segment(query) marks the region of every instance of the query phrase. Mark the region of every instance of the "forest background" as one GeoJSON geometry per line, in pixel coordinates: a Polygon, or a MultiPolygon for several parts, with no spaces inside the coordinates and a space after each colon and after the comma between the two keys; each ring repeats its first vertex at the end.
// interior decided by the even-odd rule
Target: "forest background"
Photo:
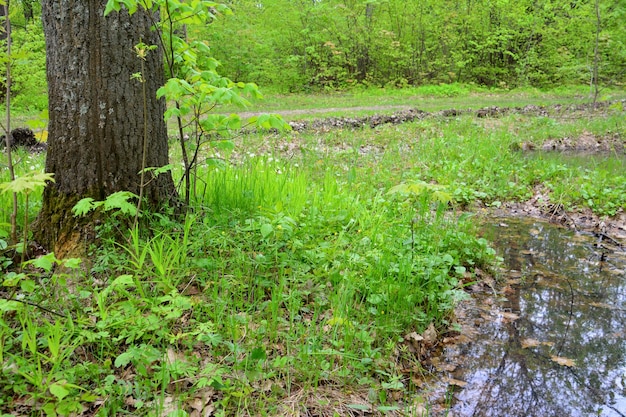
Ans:
{"type": "MultiPolygon", "coordinates": [[[[236,81],[256,82],[266,90],[283,93],[370,87],[399,87],[445,83],[465,83],[507,89],[527,86],[546,88],[567,84],[592,84],[596,78],[600,84],[611,85],[623,83],[626,77],[626,2],[622,0],[578,0],[574,1],[536,0],[509,1],[505,0],[427,0],[415,1],[393,0],[234,0],[226,2],[234,14],[217,19],[207,27],[188,27],[187,37],[208,40],[212,55],[220,64],[219,73],[236,81]]],[[[37,1],[21,0],[21,6],[13,9],[14,53],[28,61],[28,65],[16,65],[13,77],[14,109],[42,110],[47,106],[45,75],[45,47],[37,1]]]]}

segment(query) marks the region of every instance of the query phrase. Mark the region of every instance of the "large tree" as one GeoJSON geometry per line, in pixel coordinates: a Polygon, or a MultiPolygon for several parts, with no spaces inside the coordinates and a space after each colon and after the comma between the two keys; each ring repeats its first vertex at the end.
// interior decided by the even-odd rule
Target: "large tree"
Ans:
{"type": "MultiPolygon", "coordinates": [[[[141,42],[150,45],[158,45],[157,33],[151,29],[158,16],[141,9],[131,16],[125,9],[103,16],[107,0],[42,0],[42,17],[46,43],[49,98],[49,133],[46,172],[54,173],[56,182],[48,184],[44,192],[42,208],[37,222],[36,239],[47,248],[54,249],[58,256],[80,252],[80,248],[90,237],[92,229],[88,221],[74,217],[71,211],[76,202],[85,197],[102,200],[114,192],[125,190],[139,194],[141,179],[139,173],[143,167],[162,166],[168,164],[168,144],[166,127],[163,116],[165,109],[164,99],[157,99],[156,90],[164,84],[162,52],[158,49],[150,51],[143,60],[136,55],[135,46],[141,42]],[[134,75],[142,73],[143,83],[134,75]],[[144,136],[148,142],[144,145],[144,136]]],[[[143,195],[151,205],[159,205],[175,196],[175,188],[171,177],[167,172],[146,183],[143,195]]]]}

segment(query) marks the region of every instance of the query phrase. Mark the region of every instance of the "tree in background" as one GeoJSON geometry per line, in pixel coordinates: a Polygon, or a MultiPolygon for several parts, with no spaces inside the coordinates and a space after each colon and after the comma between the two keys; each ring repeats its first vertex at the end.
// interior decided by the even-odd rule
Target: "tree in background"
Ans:
{"type": "MultiPolygon", "coordinates": [[[[267,83],[290,90],[348,87],[355,84],[396,86],[459,82],[501,87],[530,86],[540,87],[567,83],[580,84],[588,83],[593,62],[596,27],[596,12],[594,1],[524,0],[422,0],[418,1],[394,0],[239,0],[232,3],[236,19],[223,20],[200,30],[203,37],[213,40],[213,53],[223,65],[225,74],[267,83]]],[[[614,82],[623,82],[625,65],[623,24],[626,7],[624,0],[601,0],[598,5],[602,16],[602,31],[599,37],[599,55],[602,78],[614,82]]]]}
{"type": "Polygon", "coordinates": [[[134,47],[140,42],[150,45],[157,45],[158,39],[151,27],[158,17],[144,10],[137,10],[131,17],[127,11],[121,10],[104,17],[106,0],[44,0],[42,4],[42,17],[46,39],[47,75],[49,94],[49,129],[46,171],[55,175],[55,182],[48,184],[44,191],[42,208],[38,218],[35,236],[40,243],[56,252],[58,258],[70,253],[79,253],[92,232],[93,226],[89,221],[74,217],[71,210],[79,200],[86,197],[101,200],[118,191],[129,191],[139,195],[141,187],[145,187],[143,195],[152,206],[166,204],[177,195],[171,176],[167,172],[141,185],[139,172],[146,167],[159,167],[168,164],[168,141],[164,117],[165,101],[156,97],[156,90],[164,84],[162,51],[157,48],[139,58],[134,47]]]}

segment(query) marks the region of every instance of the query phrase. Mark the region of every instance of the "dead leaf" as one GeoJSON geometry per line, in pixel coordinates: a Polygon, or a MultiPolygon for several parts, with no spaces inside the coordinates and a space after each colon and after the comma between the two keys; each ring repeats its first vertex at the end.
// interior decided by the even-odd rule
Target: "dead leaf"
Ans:
{"type": "Polygon", "coordinates": [[[437,369],[440,372],[452,372],[456,370],[457,369],[457,365],[452,363],[446,363],[438,366],[437,369]]]}
{"type": "Polygon", "coordinates": [[[542,343],[537,340],[533,339],[525,339],[521,341],[521,347],[524,349],[538,346],[542,343]]]}
{"type": "Polygon", "coordinates": [[[597,302],[590,302],[589,305],[594,307],[612,310],[616,309],[616,306],[610,305],[605,303],[597,302]]]}
{"type": "Polygon", "coordinates": [[[437,339],[437,332],[435,328],[434,323],[431,323],[424,333],[422,335],[424,342],[428,345],[433,345],[436,343],[437,339]]]}
{"type": "Polygon", "coordinates": [[[519,319],[519,315],[509,312],[501,312],[500,315],[504,320],[505,321],[514,321],[519,319]]]}
{"type": "Polygon", "coordinates": [[[187,363],[186,357],[183,353],[175,351],[175,350],[171,347],[167,349],[166,354],[168,363],[172,364],[178,361],[178,362],[183,363],[187,363]]]}
{"type": "Polygon", "coordinates": [[[507,285],[500,291],[506,296],[511,295],[516,293],[517,291],[514,289],[509,285],[507,285]]]}
{"type": "Polygon", "coordinates": [[[551,360],[562,366],[573,367],[575,366],[575,360],[567,358],[555,356],[556,355],[551,355],[551,360]]]}
{"type": "Polygon", "coordinates": [[[408,341],[420,342],[424,340],[424,337],[423,337],[415,332],[412,332],[404,336],[404,339],[408,341]]]}
{"type": "Polygon", "coordinates": [[[459,380],[452,378],[448,378],[447,382],[448,382],[449,385],[457,386],[462,388],[466,386],[467,384],[467,382],[459,380]]]}
{"type": "Polygon", "coordinates": [[[215,411],[214,400],[215,390],[212,388],[206,388],[197,393],[196,397],[187,402],[187,404],[192,410],[192,416],[197,417],[207,417],[212,416],[215,411]]]}

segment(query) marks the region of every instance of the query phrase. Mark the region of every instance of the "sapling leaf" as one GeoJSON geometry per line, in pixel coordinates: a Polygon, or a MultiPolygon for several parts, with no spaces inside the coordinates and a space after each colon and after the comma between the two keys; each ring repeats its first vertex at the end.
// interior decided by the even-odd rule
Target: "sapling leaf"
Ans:
{"type": "Polygon", "coordinates": [[[12,181],[0,184],[0,189],[3,193],[7,192],[18,193],[24,193],[28,194],[38,188],[45,186],[47,181],[51,181],[54,182],[53,173],[39,173],[31,172],[19,177],[12,181]]]}
{"type": "Polygon", "coordinates": [[[172,170],[173,167],[172,164],[168,164],[160,167],[148,167],[138,173],[141,174],[142,171],[147,173],[150,172],[156,177],[161,174],[172,170]]]}
{"type": "Polygon", "coordinates": [[[106,16],[112,12],[113,11],[117,11],[118,13],[121,9],[121,8],[119,0],[109,0],[107,3],[106,8],[105,6],[104,16],[106,16]]]}
{"type": "Polygon", "coordinates": [[[50,253],[27,262],[27,264],[31,264],[37,268],[40,268],[49,273],[56,262],[56,258],[53,253],[50,253]]]}
{"type": "Polygon", "coordinates": [[[280,131],[287,131],[291,130],[291,126],[285,122],[281,116],[276,114],[271,114],[269,120],[271,127],[280,131]]]}
{"type": "Polygon", "coordinates": [[[87,197],[80,200],[76,203],[72,209],[72,213],[76,216],[83,216],[98,207],[98,206],[104,204],[101,202],[94,202],[94,198],[87,197]]]}
{"type": "Polygon", "coordinates": [[[2,285],[6,287],[13,287],[17,286],[20,281],[26,277],[26,275],[22,273],[16,273],[12,271],[5,275],[2,285]]]}
{"type": "Polygon", "coordinates": [[[104,210],[108,211],[116,209],[125,214],[133,216],[135,215],[137,209],[135,205],[127,201],[132,198],[138,198],[138,196],[131,192],[127,191],[119,191],[108,196],[104,203],[104,210]]]}
{"type": "Polygon", "coordinates": [[[36,285],[35,281],[28,279],[27,280],[23,280],[20,282],[20,286],[21,290],[27,293],[30,293],[35,291],[36,285]]]}
{"type": "Polygon", "coordinates": [[[233,150],[234,150],[235,146],[234,142],[229,140],[219,140],[221,141],[216,141],[212,143],[213,147],[217,149],[217,150],[229,152],[233,150]]]}
{"type": "Polygon", "coordinates": [[[82,259],[78,258],[69,258],[64,260],[63,261],[63,266],[67,268],[74,269],[80,268],[79,267],[82,262],[82,259]]]}
{"type": "Polygon", "coordinates": [[[226,120],[226,124],[228,128],[229,129],[233,130],[237,130],[241,128],[241,119],[238,115],[234,114],[231,114],[226,120]]]}

